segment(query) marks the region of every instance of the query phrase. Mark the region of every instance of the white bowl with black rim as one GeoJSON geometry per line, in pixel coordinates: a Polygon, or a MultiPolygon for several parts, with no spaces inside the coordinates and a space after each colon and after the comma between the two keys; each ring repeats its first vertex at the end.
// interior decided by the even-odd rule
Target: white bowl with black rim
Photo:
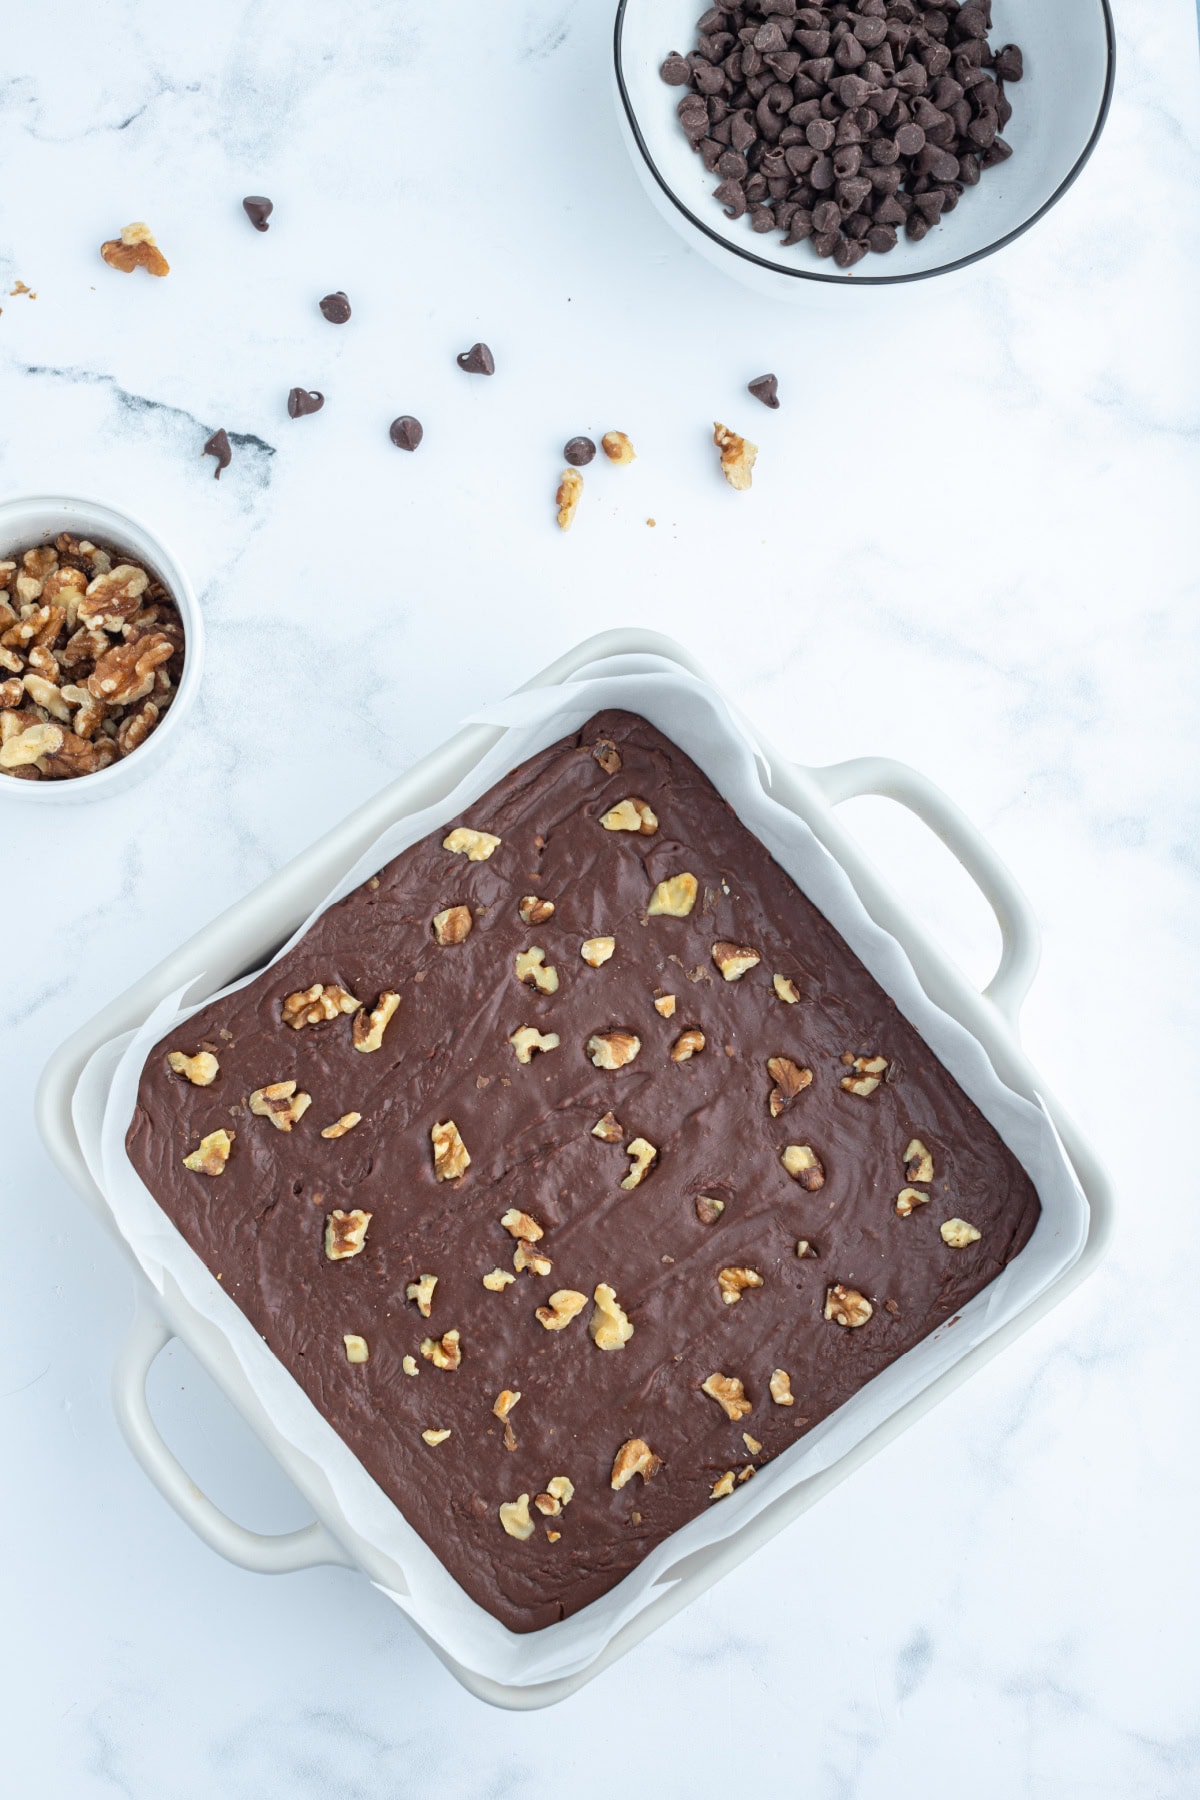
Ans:
{"type": "Polygon", "coordinates": [[[917,243],[902,234],[894,251],[871,254],[847,271],[819,257],[807,240],[785,248],[781,232],[755,233],[747,216],[731,220],[711,192],[721,178],[708,172],[679,125],[676,107],[687,89],[666,85],[658,71],[670,51],[686,54],[694,47],[701,0],[619,0],[615,22],[614,57],[620,122],[644,188],[663,216],[696,251],[761,293],[797,299],[811,282],[871,286],[914,281],[964,268],[1013,242],[1052,209],[1087,163],[1105,124],[1113,87],[1116,44],[1109,0],[1054,0],[1049,4],[1030,4],[1030,0],[992,0],[992,45],[1019,44],[1024,54],[1024,77],[1009,90],[1014,113],[1003,134],[1014,153],[963,194],[961,202],[917,243]]]}

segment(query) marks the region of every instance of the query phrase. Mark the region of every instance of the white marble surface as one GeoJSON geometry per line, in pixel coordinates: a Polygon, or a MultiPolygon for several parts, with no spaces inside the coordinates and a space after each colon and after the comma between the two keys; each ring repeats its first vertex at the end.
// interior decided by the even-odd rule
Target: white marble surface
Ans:
{"type": "MultiPolygon", "coordinates": [[[[812,293],[795,309],[754,299],[683,249],[646,203],[620,146],[609,89],[606,0],[522,0],[486,9],[219,0],[185,14],[136,0],[4,10],[0,80],[0,491],[91,491],[142,514],[178,546],[202,595],[211,640],[205,688],[185,741],[160,773],[124,798],[54,813],[0,809],[7,912],[1,1097],[6,1257],[0,1327],[0,1498],[7,1545],[0,1680],[7,1792],[51,1800],[611,1794],[617,1785],[844,1800],[1108,1796],[1181,1800],[1200,1791],[1194,1329],[1197,819],[1195,547],[1184,531],[1196,483],[1197,25],[1189,0],[1124,0],[1118,99],[1095,162],[1047,223],[974,272],[903,291],[812,293]],[[259,1579],[220,1563],[166,1509],[118,1440],[107,1377],[135,1304],[129,1269],[51,1166],[31,1123],[36,1072],[73,1026],[489,699],[594,629],[617,622],[657,625],[690,645],[774,740],[810,762],[875,751],[906,757],[946,785],[1001,847],[1041,913],[1047,954],[1024,1021],[1029,1051],[1108,1159],[1124,1201],[1112,1259],[1087,1287],[763,1553],[572,1702],[531,1722],[490,1713],[456,1687],[384,1599],[346,1572],[259,1579]],[[557,534],[550,506],[564,438],[617,426],[639,447],[632,470],[593,469],[575,531],[557,534]],[[161,284],[105,269],[97,244],[133,217],[150,221],[174,268],[161,284]],[[751,432],[763,447],[753,494],[725,490],[705,434],[714,416],[751,432]],[[198,449],[214,425],[253,437],[218,485],[198,449]],[[453,355],[479,336],[495,348],[496,379],[468,380],[453,355]],[[403,410],[426,423],[418,455],[395,452],[385,428],[403,410]],[[327,392],[322,415],[289,422],[284,397],[295,382],[327,392]],[[770,415],[743,387],[765,367],[778,371],[784,406],[770,415]],[[247,190],[275,198],[272,231],[255,235],[238,206],[247,190]],[[318,317],[316,298],[343,286],[356,310],[343,330],[318,317]]],[[[151,1397],[167,1435],[214,1498],[263,1530],[302,1523],[303,1503],[177,1347],[156,1368],[151,1397]]],[[[899,887],[973,975],[986,978],[995,932],[964,878],[880,801],[851,812],[899,887]]]]}

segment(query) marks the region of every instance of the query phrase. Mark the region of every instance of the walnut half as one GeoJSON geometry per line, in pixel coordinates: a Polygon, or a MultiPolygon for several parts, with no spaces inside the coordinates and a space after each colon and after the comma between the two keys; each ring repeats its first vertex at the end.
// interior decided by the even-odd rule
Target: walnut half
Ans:
{"type": "Polygon", "coordinates": [[[360,1007],[360,1002],[346,990],[336,985],[315,983],[310,988],[287,995],[282,1002],[282,1018],[284,1023],[296,1030],[328,1021],[342,1014],[356,1013],[360,1007]]]}

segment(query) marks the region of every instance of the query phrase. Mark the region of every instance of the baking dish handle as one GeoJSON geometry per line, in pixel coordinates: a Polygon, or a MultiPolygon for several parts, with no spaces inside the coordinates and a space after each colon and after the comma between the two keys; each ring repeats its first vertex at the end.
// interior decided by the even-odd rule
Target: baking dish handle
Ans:
{"type": "Polygon", "coordinates": [[[131,1452],[165,1499],[201,1539],[230,1562],[256,1573],[285,1573],[328,1564],[353,1565],[321,1521],[282,1535],[265,1535],[249,1530],[230,1519],[197,1487],[162,1438],[149,1411],[145,1386],[152,1363],[175,1335],[153,1310],[144,1306],[117,1358],[113,1381],[113,1402],[117,1420],[131,1452]]]}
{"type": "Polygon", "coordinates": [[[998,968],[982,994],[1015,1029],[1040,960],[1040,933],[1033,909],[1012,873],[972,822],[941,788],[904,762],[882,757],[865,757],[806,771],[814,778],[829,803],[835,806],[851,798],[870,796],[886,797],[910,809],[946,846],[973,879],[996,916],[1003,940],[998,968]]]}

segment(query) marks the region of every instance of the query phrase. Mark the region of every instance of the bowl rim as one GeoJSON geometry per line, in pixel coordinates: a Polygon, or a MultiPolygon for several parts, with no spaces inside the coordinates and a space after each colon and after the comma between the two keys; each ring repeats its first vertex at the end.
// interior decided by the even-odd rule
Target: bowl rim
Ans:
{"type": "Polygon", "coordinates": [[[837,273],[787,266],[734,243],[700,219],[677,194],[656,163],[643,133],[624,78],[624,27],[629,0],[618,0],[614,26],[613,55],[618,95],[633,138],[651,176],[675,209],[709,240],[735,256],[770,273],[797,280],[858,287],[897,285],[925,280],[963,269],[989,257],[1021,237],[1052,209],[1075,182],[1092,155],[1107,122],[1115,85],[1116,39],[1110,0],[1098,0],[1106,34],[1106,68],[1104,86],[1095,122],[1083,148],[1071,169],[1047,200],[1024,221],[987,246],[934,268],[895,274],[859,275],[851,270],[837,273]]]}

